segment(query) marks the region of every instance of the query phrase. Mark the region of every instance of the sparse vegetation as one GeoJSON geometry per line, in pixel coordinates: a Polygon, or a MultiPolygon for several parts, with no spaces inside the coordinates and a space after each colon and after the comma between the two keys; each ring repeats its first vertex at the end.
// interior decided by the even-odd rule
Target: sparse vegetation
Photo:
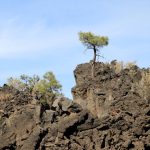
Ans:
{"type": "Polygon", "coordinates": [[[136,66],[136,62],[129,62],[125,63],[121,62],[113,61],[113,67],[116,74],[120,73],[123,69],[128,69],[129,71],[128,70],[128,75],[134,80],[136,81],[133,81],[133,86],[132,90],[137,92],[142,98],[146,100],[150,100],[150,91],[149,93],[150,89],[150,69],[142,69],[138,70],[138,73],[137,70],[134,68],[138,67],[136,66]],[[135,79],[137,75],[139,76],[138,80],[135,80],[135,79]]]}
{"type": "MultiPolygon", "coordinates": [[[[111,62],[111,63],[116,74],[120,73],[123,69],[128,69],[130,70],[128,71],[132,71],[132,67],[135,66],[136,66],[136,62],[135,61],[133,62],[129,62],[125,63],[122,61],[115,61],[117,60],[111,62]]],[[[130,73],[131,73],[132,72],[130,72],[130,73]]]]}
{"type": "Polygon", "coordinates": [[[5,101],[12,98],[12,95],[8,93],[0,93],[0,101],[5,101]]]}
{"type": "Polygon", "coordinates": [[[140,95],[140,96],[146,100],[150,100],[150,69],[146,70],[143,70],[141,73],[141,80],[140,81],[136,83],[136,89],[140,95]]]}
{"type": "MultiPolygon", "coordinates": [[[[42,104],[46,104],[48,99],[48,101],[49,101],[57,96],[58,96],[62,95],[61,91],[62,87],[60,83],[57,80],[53,72],[46,72],[41,79],[38,75],[34,75],[31,77],[27,75],[22,75],[18,78],[14,78],[10,77],[7,84],[10,86],[11,86],[20,91],[24,91],[27,90],[34,95],[38,94],[37,93],[41,95],[40,100],[40,101],[42,104]]],[[[131,90],[139,94],[142,98],[146,100],[150,100],[150,69],[137,69],[136,62],[129,62],[125,63],[121,61],[119,62],[115,60],[110,63],[106,63],[105,65],[113,69],[116,75],[120,73],[125,69],[129,70],[127,72],[130,78],[133,80],[131,84],[132,84],[132,88],[131,90]]],[[[0,101],[4,101],[10,99],[11,95],[8,93],[0,93],[0,101]]]]}
{"type": "Polygon", "coordinates": [[[136,61],[132,61],[134,62],[128,62],[124,64],[124,68],[130,69],[134,66],[136,66],[136,61]]]}
{"type": "Polygon", "coordinates": [[[20,78],[14,78],[10,77],[7,84],[10,86],[11,86],[20,91],[24,91],[27,90],[31,92],[34,96],[37,92],[38,93],[43,96],[40,97],[50,97],[46,99],[51,99],[55,97],[56,96],[61,95],[61,91],[62,87],[61,85],[57,80],[53,72],[46,72],[43,76],[42,80],[38,75],[34,75],[31,77],[27,75],[21,75],[20,78]]]}
{"type": "Polygon", "coordinates": [[[121,62],[114,61],[112,62],[111,63],[112,67],[114,70],[116,74],[120,73],[123,69],[124,68],[122,60],[121,62]]]}
{"type": "Polygon", "coordinates": [[[90,32],[79,32],[79,39],[87,49],[92,49],[94,53],[94,56],[92,62],[92,77],[94,77],[95,73],[94,75],[95,70],[95,66],[96,58],[102,55],[99,54],[99,49],[103,47],[103,46],[107,46],[108,44],[108,37],[104,36],[102,36],[96,35],[90,32]]]}

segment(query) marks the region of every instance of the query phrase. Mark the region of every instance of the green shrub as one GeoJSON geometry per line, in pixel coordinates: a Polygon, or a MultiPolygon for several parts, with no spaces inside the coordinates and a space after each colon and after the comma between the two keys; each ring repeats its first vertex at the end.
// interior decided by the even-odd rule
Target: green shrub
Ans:
{"type": "Polygon", "coordinates": [[[46,72],[40,80],[40,77],[36,75],[33,75],[32,77],[22,74],[18,80],[18,78],[14,78],[10,77],[7,84],[10,86],[11,86],[20,91],[24,91],[27,90],[33,94],[34,95],[38,94],[42,95],[41,98],[41,102],[44,103],[45,103],[47,99],[50,100],[55,97],[59,95],[62,95],[61,90],[62,90],[62,86],[61,85],[58,81],[53,73],[53,72],[49,71],[51,72],[46,72]]]}

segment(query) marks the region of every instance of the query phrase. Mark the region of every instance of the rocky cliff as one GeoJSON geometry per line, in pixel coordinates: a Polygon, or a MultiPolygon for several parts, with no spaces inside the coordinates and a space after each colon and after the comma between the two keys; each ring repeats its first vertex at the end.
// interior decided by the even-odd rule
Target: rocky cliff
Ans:
{"type": "Polygon", "coordinates": [[[78,65],[74,72],[76,82],[76,86],[72,88],[73,101],[70,100],[64,97],[59,97],[44,105],[40,103],[40,97],[34,96],[28,92],[20,92],[12,88],[5,85],[0,90],[0,150],[127,150],[131,149],[140,150],[150,150],[150,101],[148,95],[144,96],[141,94],[141,90],[138,83],[142,78],[142,70],[135,66],[118,71],[115,63],[108,64],[100,63],[96,63],[95,78],[91,78],[91,65],[87,63],[85,64],[78,65]]]}

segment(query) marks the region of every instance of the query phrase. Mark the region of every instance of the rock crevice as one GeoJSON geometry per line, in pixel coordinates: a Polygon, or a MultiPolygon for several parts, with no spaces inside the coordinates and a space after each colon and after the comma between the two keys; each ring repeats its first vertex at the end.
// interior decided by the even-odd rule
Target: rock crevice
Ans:
{"type": "Polygon", "coordinates": [[[6,85],[0,88],[0,150],[111,150],[127,150],[131,149],[140,150],[148,150],[150,146],[150,100],[147,98],[143,98],[136,88],[136,85],[141,78],[141,69],[134,67],[130,70],[124,69],[119,72],[115,72],[113,64],[96,63],[95,68],[95,79],[91,78],[91,65],[88,63],[84,64],[78,65],[74,72],[76,82],[76,86],[72,88],[73,101],[70,100],[64,97],[55,98],[52,103],[46,105],[42,105],[39,99],[35,99],[29,91],[20,92],[6,85]]]}

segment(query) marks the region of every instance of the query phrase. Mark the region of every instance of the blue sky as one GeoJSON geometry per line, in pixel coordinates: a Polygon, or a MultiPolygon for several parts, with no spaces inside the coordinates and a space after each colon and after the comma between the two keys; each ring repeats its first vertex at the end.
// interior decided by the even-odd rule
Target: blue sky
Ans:
{"type": "Polygon", "coordinates": [[[26,74],[31,75],[36,74],[41,75],[48,71],[53,71],[57,78],[63,86],[63,92],[66,96],[71,97],[71,89],[75,84],[73,75],[73,71],[78,64],[88,62],[92,57],[92,51],[88,51],[84,52],[85,49],[78,39],[78,31],[90,31],[100,35],[105,35],[109,37],[109,45],[101,50],[102,55],[105,57],[102,61],[110,61],[114,59],[121,61],[136,61],[139,66],[144,67],[149,67],[150,45],[150,0],[80,0],[4,0],[0,0],[0,79],[0,84],[3,85],[9,76],[17,77],[21,74],[26,74]]]}

